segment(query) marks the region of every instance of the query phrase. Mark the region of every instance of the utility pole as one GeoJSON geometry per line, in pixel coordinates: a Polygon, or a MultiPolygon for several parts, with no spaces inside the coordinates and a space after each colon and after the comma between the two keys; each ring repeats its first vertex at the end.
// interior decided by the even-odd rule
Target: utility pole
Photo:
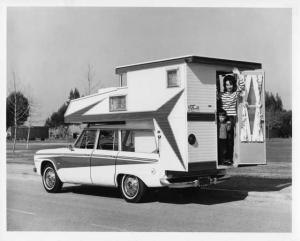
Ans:
{"type": "Polygon", "coordinates": [[[15,128],[14,135],[13,151],[14,154],[15,150],[16,140],[17,124],[17,104],[16,89],[15,76],[15,72],[13,72],[14,88],[14,98],[15,96],[14,101],[14,130],[15,128]]]}
{"type": "Polygon", "coordinates": [[[29,124],[27,138],[27,150],[29,147],[29,143],[30,133],[31,127],[30,114],[29,116],[29,120],[28,124],[29,124]]]}
{"type": "Polygon", "coordinates": [[[88,79],[88,93],[90,96],[91,88],[91,66],[92,65],[88,64],[88,77],[87,75],[88,79]]]}

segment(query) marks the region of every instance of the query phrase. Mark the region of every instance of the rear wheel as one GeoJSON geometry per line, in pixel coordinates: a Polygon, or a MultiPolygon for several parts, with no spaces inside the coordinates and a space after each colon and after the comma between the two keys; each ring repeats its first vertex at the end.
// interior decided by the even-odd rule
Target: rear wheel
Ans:
{"type": "Polygon", "coordinates": [[[120,190],[123,197],[127,202],[131,202],[135,203],[140,202],[143,198],[146,192],[147,188],[143,181],[138,178],[138,177],[131,175],[123,175],[121,181],[120,186],[120,190]]]}
{"type": "Polygon", "coordinates": [[[44,168],[42,176],[43,185],[46,191],[51,193],[55,193],[60,191],[62,186],[62,183],[59,178],[53,166],[54,165],[49,164],[44,168]]]}

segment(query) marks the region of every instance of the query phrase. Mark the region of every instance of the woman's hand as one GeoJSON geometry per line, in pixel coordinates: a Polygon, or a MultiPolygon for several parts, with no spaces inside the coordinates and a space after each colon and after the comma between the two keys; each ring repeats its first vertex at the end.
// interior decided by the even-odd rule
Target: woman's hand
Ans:
{"type": "Polygon", "coordinates": [[[237,75],[239,81],[240,80],[243,78],[243,77],[239,70],[237,69],[239,68],[234,67],[236,68],[233,68],[232,72],[237,75]]]}
{"type": "Polygon", "coordinates": [[[241,74],[239,70],[237,69],[239,68],[234,67],[236,68],[233,68],[232,72],[237,75],[240,76],[241,74]]]}
{"type": "Polygon", "coordinates": [[[241,74],[238,68],[234,67],[232,70],[233,73],[239,75],[241,74]]]}

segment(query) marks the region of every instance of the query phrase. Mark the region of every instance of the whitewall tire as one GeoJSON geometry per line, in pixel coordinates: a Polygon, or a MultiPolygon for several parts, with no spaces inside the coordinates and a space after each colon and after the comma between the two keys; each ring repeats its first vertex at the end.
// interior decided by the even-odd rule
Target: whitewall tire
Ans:
{"type": "Polygon", "coordinates": [[[44,168],[42,175],[42,177],[43,185],[46,191],[51,193],[55,193],[60,191],[62,186],[62,183],[59,178],[53,165],[49,164],[44,168]]]}
{"type": "Polygon", "coordinates": [[[132,175],[123,175],[119,186],[122,196],[127,202],[131,202],[135,203],[140,202],[143,198],[146,192],[147,188],[143,181],[137,177],[132,175]]]}

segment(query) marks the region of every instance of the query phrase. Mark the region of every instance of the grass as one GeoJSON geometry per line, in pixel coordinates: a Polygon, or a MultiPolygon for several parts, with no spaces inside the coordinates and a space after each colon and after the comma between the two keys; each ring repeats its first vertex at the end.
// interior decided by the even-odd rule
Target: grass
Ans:
{"type": "Polygon", "coordinates": [[[271,179],[279,178],[292,179],[292,139],[287,139],[275,138],[273,139],[267,140],[266,147],[267,161],[267,165],[253,166],[244,167],[232,169],[228,170],[228,174],[232,176],[254,176],[264,178],[273,178],[271,179]]]}
{"type": "MultiPolygon", "coordinates": [[[[291,179],[292,175],[292,169],[291,165],[292,161],[292,139],[285,139],[276,138],[268,140],[266,146],[267,148],[267,165],[259,166],[253,166],[238,168],[229,169],[228,174],[235,176],[254,176],[262,178],[280,178],[291,179]]],[[[12,142],[7,142],[7,163],[12,163],[29,164],[33,165],[33,156],[36,151],[41,149],[45,149],[63,147],[67,146],[68,142],[64,141],[53,141],[49,142],[31,142],[29,145],[29,149],[26,148],[26,142],[18,142],[16,148],[15,153],[13,153],[12,148],[12,142]]]]}
{"type": "Polygon", "coordinates": [[[292,139],[290,138],[286,139],[280,138],[275,138],[267,141],[266,145],[267,151],[267,161],[270,162],[291,162],[292,160],[292,139]]]}

